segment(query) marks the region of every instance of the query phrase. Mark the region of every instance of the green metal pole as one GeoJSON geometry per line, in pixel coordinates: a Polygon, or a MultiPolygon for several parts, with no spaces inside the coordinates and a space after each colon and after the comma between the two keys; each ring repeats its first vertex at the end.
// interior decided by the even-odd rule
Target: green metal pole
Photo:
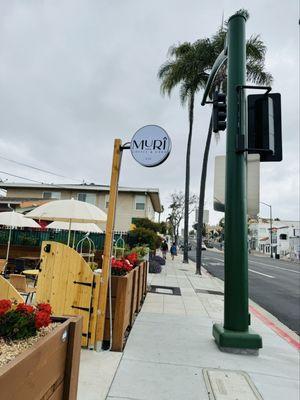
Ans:
{"type": "Polygon", "coordinates": [[[243,92],[238,102],[238,94],[237,87],[245,84],[246,64],[245,18],[241,15],[234,15],[229,20],[227,37],[228,43],[228,68],[227,91],[227,129],[225,210],[225,281],[224,304],[224,326],[214,325],[213,332],[215,338],[221,349],[257,349],[262,347],[260,336],[248,331],[248,327],[250,323],[248,307],[248,259],[247,236],[247,211],[246,172],[247,166],[246,153],[236,153],[236,141],[237,135],[245,135],[245,104],[243,92]]]}
{"type": "MultiPolygon", "coordinates": [[[[228,101],[226,165],[225,220],[225,287],[224,310],[224,328],[236,331],[248,331],[248,262],[247,239],[247,210],[246,187],[246,158],[244,153],[236,153],[236,138],[238,134],[245,135],[245,123],[244,106],[239,108],[237,86],[245,85],[246,65],[245,20],[243,16],[234,16],[229,20],[228,39],[228,72],[227,95],[228,101]],[[239,126],[238,115],[240,115],[240,131],[239,126]]],[[[241,104],[245,103],[242,98],[241,104]]]]}

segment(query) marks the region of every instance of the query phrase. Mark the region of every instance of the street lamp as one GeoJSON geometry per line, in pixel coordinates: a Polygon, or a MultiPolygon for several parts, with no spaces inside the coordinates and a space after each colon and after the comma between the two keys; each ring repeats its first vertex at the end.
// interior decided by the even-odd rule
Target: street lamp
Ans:
{"type": "Polygon", "coordinates": [[[264,202],[260,202],[260,203],[265,205],[269,207],[270,211],[270,257],[273,258],[272,247],[272,207],[271,205],[264,202]]]}

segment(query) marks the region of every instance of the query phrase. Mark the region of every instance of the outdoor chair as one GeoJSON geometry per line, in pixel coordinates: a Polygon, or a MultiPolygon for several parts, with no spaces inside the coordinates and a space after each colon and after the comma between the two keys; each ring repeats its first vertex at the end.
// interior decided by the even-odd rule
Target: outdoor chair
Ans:
{"type": "Polygon", "coordinates": [[[25,302],[27,303],[31,295],[31,301],[32,301],[34,293],[36,292],[36,289],[27,285],[26,277],[24,275],[14,274],[10,274],[10,282],[15,288],[22,296],[26,296],[26,298],[25,302]]]}
{"type": "Polygon", "coordinates": [[[0,259],[0,275],[5,275],[5,270],[7,263],[6,259],[0,259]]]}

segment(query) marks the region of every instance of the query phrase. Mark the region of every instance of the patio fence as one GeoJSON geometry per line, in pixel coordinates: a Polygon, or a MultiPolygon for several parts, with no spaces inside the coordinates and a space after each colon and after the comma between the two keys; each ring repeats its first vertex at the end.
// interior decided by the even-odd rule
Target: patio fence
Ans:
{"type": "MultiPolygon", "coordinates": [[[[67,244],[68,236],[68,231],[64,230],[57,231],[49,229],[44,231],[39,230],[21,229],[12,229],[11,242],[12,245],[30,246],[35,246],[40,247],[43,241],[54,241],[62,243],[67,244]]],[[[104,247],[105,233],[90,233],[89,237],[94,243],[97,250],[102,250],[104,247]]],[[[5,229],[1,228],[0,231],[0,244],[5,245],[8,243],[9,233],[9,229],[5,229]]],[[[85,232],[75,232],[75,247],[80,240],[85,236],[85,232]]],[[[72,230],[71,235],[70,244],[73,245],[73,237],[74,233],[72,230]]],[[[121,235],[116,233],[113,239],[117,240],[121,235]]],[[[122,237],[126,243],[127,235],[123,233],[122,237]]]]}

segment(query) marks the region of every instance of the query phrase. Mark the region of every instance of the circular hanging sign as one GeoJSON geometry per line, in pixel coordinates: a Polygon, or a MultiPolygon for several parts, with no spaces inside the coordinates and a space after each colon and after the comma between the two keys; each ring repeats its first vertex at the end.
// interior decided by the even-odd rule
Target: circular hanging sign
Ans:
{"type": "Polygon", "coordinates": [[[159,165],[165,161],[168,157],[170,153],[171,149],[171,140],[167,133],[164,129],[159,126],[155,125],[148,125],[139,129],[134,135],[131,141],[130,146],[131,153],[133,157],[137,162],[146,167],[154,167],[159,165]]]}

